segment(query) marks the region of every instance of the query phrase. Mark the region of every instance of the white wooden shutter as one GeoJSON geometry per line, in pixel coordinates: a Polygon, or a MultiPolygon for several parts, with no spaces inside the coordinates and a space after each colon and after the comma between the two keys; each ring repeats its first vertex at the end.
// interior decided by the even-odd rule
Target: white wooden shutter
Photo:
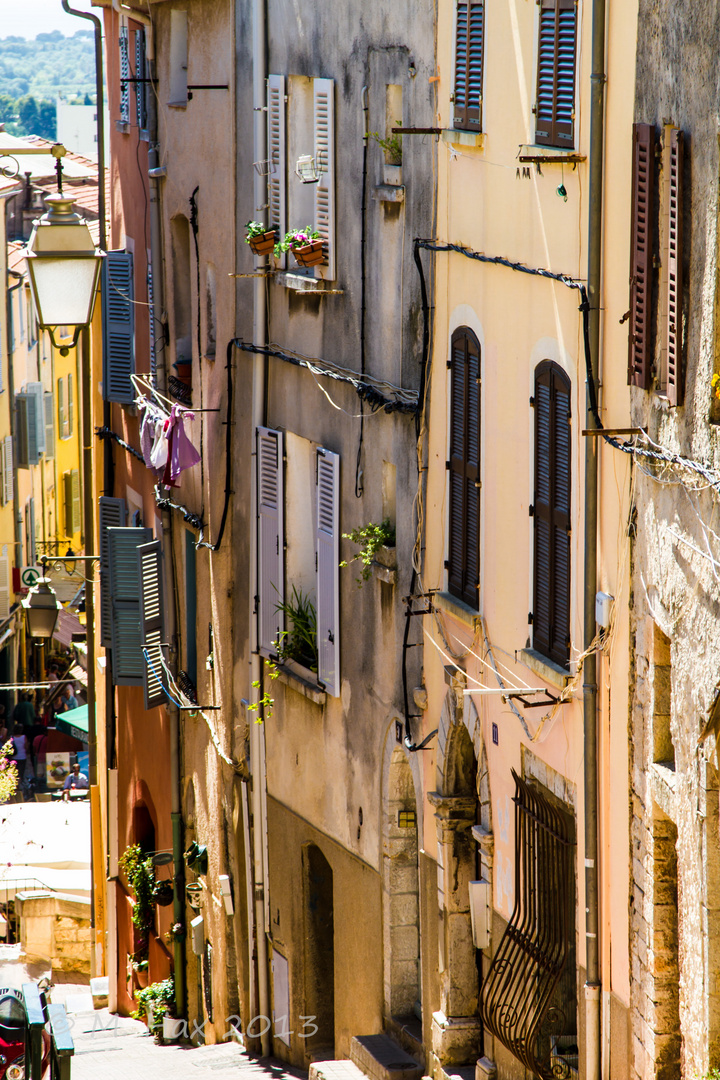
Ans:
{"type": "MultiPolygon", "coordinates": [[[[268,99],[267,104],[268,136],[267,140],[269,161],[268,188],[268,220],[270,225],[277,228],[279,239],[283,238],[287,230],[286,205],[286,121],[285,98],[285,76],[271,74],[268,78],[268,99]]],[[[284,252],[280,261],[283,268],[286,264],[286,257],[284,252]]]]}
{"type": "Polygon", "coordinates": [[[55,436],[54,413],[54,404],[52,392],[43,394],[44,421],[45,433],[45,456],[47,460],[55,457],[55,436]]]}
{"type": "Polygon", "coordinates": [[[0,621],[9,618],[10,612],[10,593],[11,589],[10,572],[10,559],[7,553],[7,546],[4,545],[0,557],[0,621]]]}
{"type": "Polygon", "coordinates": [[[36,442],[37,450],[38,454],[45,452],[46,445],[45,440],[45,423],[43,393],[43,386],[41,382],[29,382],[26,387],[26,393],[33,395],[36,399],[35,410],[36,442]]]}
{"type": "Polygon", "coordinates": [[[112,616],[111,631],[113,658],[113,680],[116,685],[143,685],[143,674],[144,662],[141,643],[140,616],[140,580],[137,548],[152,541],[153,535],[151,528],[126,528],[108,528],[108,546],[112,616]]]}
{"type": "Polygon", "coordinates": [[[330,695],[340,696],[339,648],[339,506],[340,456],[320,447],[316,453],[316,561],[318,660],[318,678],[330,695]]]}
{"type": "Polygon", "coordinates": [[[284,500],[283,477],[283,441],[282,432],[260,426],[257,430],[258,577],[258,647],[262,654],[276,654],[275,643],[284,627],[283,613],[276,609],[284,601],[284,537],[283,518],[284,500]]]}
{"type": "Polygon", "coordinates": [[[13,471],[14,467],[13,458],[13,441],[12,436],[6,436],[4,440],[3,481],[4,504],[6,505],[13,501],[13,471]]]}
{"type": "Polygon", "coordinates": [[[164,615],[162,577],[162,545],[160,540],[154,540],[137,548],[138,568],[140,584],[140,624],[141,646],[147,653],[147,658],[143,652],[143,685],[145,708],[149,709],[163,704],[166,699],[164,687],[162,644],[164,640],[164,615]]]}
{"type": "Polygon", "coordinates": [[[106,647],[110,647],[112,643],[112,616],[110,582],[108,528],[113,527],[124,527],[126,520],[126,510],[125,501],[120,498],[101,496],[99,500],[99,541],[100,563],[100,608],[101,644],[106,647]]]}
{"type": "Polygon", "coordinates": [[[123,251],[110,251],[103,261],[102,274],[103,350],[103,396],[105,400],[131,405],[136,394],[130,377],[135,371],[133,288],[133,258],[131,253],[123,251]]]}
{"type": "Polygon", "coordinates": [[[315,160],[317,168],[321,170],[321,176],[315,187],[315,226],[327,247],[327,271],[322,267],[318,267],[318,275],[334,281],[336,274],[335,245],[335,166],[334,143],[334,80],[330,79],[315,78],[313,82],[315,139],[315,160]]]}

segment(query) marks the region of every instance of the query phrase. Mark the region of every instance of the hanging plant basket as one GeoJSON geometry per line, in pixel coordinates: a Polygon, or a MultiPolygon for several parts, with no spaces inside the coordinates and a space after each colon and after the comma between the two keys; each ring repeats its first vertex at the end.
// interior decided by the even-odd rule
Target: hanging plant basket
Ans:
{"type": "Polygon", "coordinates": [[[304,267],[310,267],[318,265],[324,261],[323,244],[322,240],[315,240],[305,245],[290,248],[298,264],[304,267]]]}
{"type": "Polygon", "coordinates": [[[258,256],[272,254],[277,238],[275,230],[269,230],[261,234],[251,235],[247,236],[247,241],[253,253],[258,256]]]}
{"type": "Polygon", "coordinates": [[[156,881],[153,893],[153,898],[155,903],[160,906],[169,906],[173,901],[173,883],[169,880],[156,881]]]}

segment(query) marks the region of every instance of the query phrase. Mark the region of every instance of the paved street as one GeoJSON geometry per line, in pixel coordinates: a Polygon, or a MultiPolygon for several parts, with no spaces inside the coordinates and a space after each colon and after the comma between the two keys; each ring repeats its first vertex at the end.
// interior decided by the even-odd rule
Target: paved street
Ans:
{"type": "MultiPolygon", "coordinates": [[[[304,1080],[306,1073],[289,1069],[273,1058],[260,1061],[250,1058],[236,1042],[209,1046],[158,1046],[142,1022],[112,1015],[107,1009],[93,1011],[88,982],[68,981],[78,977],[55,974],[51,1000],[65,1004],[69,1015],[75,1049],[71,1072],[73,1080],[125,1080],[129,1077],[140,1076],[145,1080],[177,1080],[182,1077],[198,1080],[207,1077],[215,1080],[286,1080],[304,1080]]],[[[20,958],[19,946],[0,945],[0,987],[19,987],[24,983],[50,974],[48,966],[24,964],[20,958]]]]}

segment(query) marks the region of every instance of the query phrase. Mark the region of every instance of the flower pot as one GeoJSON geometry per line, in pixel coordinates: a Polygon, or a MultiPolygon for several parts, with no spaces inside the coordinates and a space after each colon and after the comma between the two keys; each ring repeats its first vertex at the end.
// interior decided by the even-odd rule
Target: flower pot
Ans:
{"type": "Polygon", "coordinates": [[[247,240],[253,253],[258,256],[266,255],[272,253],[276,240],[276,235],[275,230],[269,230],[262,234],[247,237],[247,240]]]}
{"type": "Polygon", "coordinates": [[[156,883],[153,893],[153,899],[156,904],[160,906],[169,906],[173,901],[173,884],[170,880],[156,883]]]}
{"type": "Polygon", "coordinates": [[[307,244],[292,248],[292,252],[298,264],[304,267],[310,267],[321,264],[324,260],[323,245],[323,240],[315,240],[307,244]]]}
{"type": "Polygon", "coordinates": [[[169,1016],[163,1016],[163,1023],[162,1037],[164,1043],[174,1043],[183,1033],[183,1021],[169,1016]]]}

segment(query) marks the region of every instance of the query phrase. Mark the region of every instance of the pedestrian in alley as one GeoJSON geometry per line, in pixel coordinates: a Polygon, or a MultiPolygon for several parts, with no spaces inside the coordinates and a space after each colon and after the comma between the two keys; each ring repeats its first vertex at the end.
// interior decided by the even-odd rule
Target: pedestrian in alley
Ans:
{"type": "Polygon", "coordinates": [[[72,765],[72,771],[66,779],[63,785],[63,801],[69,801],[70,797],[71,790],[87,790],[89,786],[88,777],[80,771],[80,766],[77,762],[72,765]]]}
{"type": "Polygon", "coordinates": [[[14,760],[18,773],[19,782],[22,782],[24,775],[27,761],[28,751],[28,742],[22,724],[16,723],[12,739],[14,750],[14,760]]]}
{"type": "Polygon", "coordinates": [[[67,683],[63,688],[60,703],[56,709],[56,713],[61,713],[69,711],[78,707],[78,702],[74,692],[74,688],[72,683],[67,683]]]}

